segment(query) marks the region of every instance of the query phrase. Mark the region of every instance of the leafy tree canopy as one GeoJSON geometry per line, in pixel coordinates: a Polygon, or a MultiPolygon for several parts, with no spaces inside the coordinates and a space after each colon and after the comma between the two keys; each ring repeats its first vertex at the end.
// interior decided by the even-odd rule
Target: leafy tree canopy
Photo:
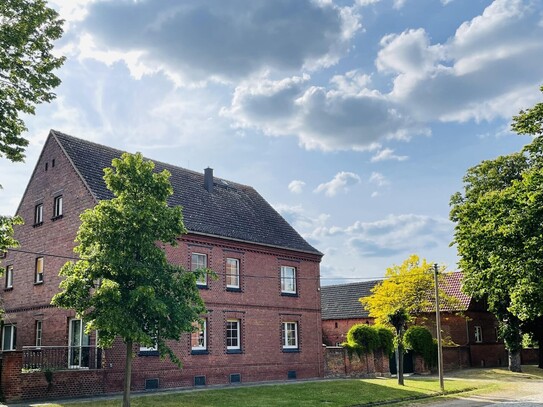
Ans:
{"type": "Polygon", "coordinates": [[[543,230],[543,153],[543,102],[532,108],[521,112],[513,118],[512,129],[520,134],[529,134],[537,136],[519,152],[483,162],[467,171],[464,181],[464,191],[452,195],[450,218],[456,223],[454,239],[460,258],[460,265],[464,272],[464,291],[476,297],[486,299],[490,309],[502,323],[501,332],[510,350],[517,351],[521,345],[520,327],[543,317],[543,230]]]}
{"type": "Polygon", "coordinates": [[[141,154],[132,155],[124,153],[122,159],[113,159],[113,168],[106,168],[104,178],[108,188],[116,196],[110,200],[102,200],[92,209],[86,210],[81,216],[82,223],[77,235],[75,252],[80,256],[80,261],[65,263],[60,273],[65,279],[60,283],[61,292],[53,297],[52,304],[74,310],[88,322],[88,330],[99,330],[99,346],[109,347],[119,335],[127,345],[127,368],[125,386],[125,398],[130,386],[130,364],[133,342],[150,347],[157,345],[161,356],[168,355],[175,363],[181,363],[167,345],[166,340],[179,340],[182,332],[193,331],[193,324],[206,311],[196,284],[197,273],[187,272],[179,266],[168,263],[164,251],[160,246],[166,244],[175,245],[179,236],[186,232],[180,207],[168,207],[167,199],[173,192],[169,179],[170,174],[165,170],[160,173],[154,173],[154,163],[143,160],[141,154]]]}
{"type": "MultiPolygon", "coordinates": [[[[413,254],[406,259],[401,265],[394,265],[386,270],[384,281],[373,288],[371,295],[360,299],[361,303],[376,320],[376,324],[391,326],[388,320],[389,316],[400,310],[404,310],[409,316],[418,315],[432,309],[435,301],[434,296],[434,286],[433,265],[413,254]]],[[[443,302],[455,302],[452,298],[441,291],[440,296],[443,302]]]]}
{"type": "Polygon", "coordinates": [[[26,128],[20,114],[34,114],[36,105],[54,99],[56,95],[51,91],[60,84],[60,79],[52,73],[64,63],[64,57],[56,57],[52,54],[53,42],[61,37],[63,20],[59,19],[57,12],[47,6],[45,0],[1,0],[0,5],[0,122],[0,157],[4,156],[13,161],[22,161],[24,157],[24,147],[28,146],[28,141],[22,135],[26,128]]]}

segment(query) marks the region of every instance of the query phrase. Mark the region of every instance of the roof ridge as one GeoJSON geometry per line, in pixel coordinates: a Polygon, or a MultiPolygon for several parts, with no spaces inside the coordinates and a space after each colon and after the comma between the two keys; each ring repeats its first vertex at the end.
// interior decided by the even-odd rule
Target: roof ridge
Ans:
{"type": "Polygon", "coordinates": [[[321,289],[326,288],[337,287],[341,287],[352,286],[362,284],[367,284],[371,283],[380,282],[384,280],[382,279],[373,279],[375,280],[370,280],[357,282],[347,283],[337,284],[325,285],[321,286],[321,289]]]}
{"type": "MultiPolygon", "coordinates": [[[[73,136],[63,132],[53,129],[49,131],[58,136],[65,137],[69,138],[93,145],[100,148],[108,150],[112,152],[135,154],[128,151],[123,150],[109,146],[93,141],[73,136]]],[[[189,169],[169,163],[168,163],[144,156],[143,158],[156,164],[159,164],[166,167],[166,166],[171,167],[197,175],[202,177],[205,175],[203,173],[198,171],[189,169]]],[[[254,189],[254,188],[248,185],[222,178],[214,175],[214,180],[221,180],[231,184],[243,187],[254,189]]]]}

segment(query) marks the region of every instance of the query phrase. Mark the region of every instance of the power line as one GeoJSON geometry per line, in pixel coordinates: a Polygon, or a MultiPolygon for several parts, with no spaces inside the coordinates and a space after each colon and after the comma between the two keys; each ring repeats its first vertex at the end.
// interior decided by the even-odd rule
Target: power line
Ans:
{"type": "MultiPolygon", "coordinates": [[[[37,256],[58,258],[76,261],[85,260],[78,257],[62,255],[45,252],[39,252],[20,249],[10,248],[9,251],[26,254],[36,255],[37,256]]],[[[318,280],[342,280],[356,281],[365,280],[365,281],[380,280],[384,281],[392,277],[383,276],[363,277],[323,277],[320,274],[318,280]]],[[[273,276],[253,275],[244,273],[239,277],[248,278],[275,279],[280,278],[280,276],[273,276]]],[[[305,277],[297,275],[296,280],[317,280],[315,277],[305,277]]],[[[231,276],[233,275],[223,272],[216,272],[211,269],[212,273],[218,276],[231,276]]],[[[420,273],[411,273],[410,276],[423,275],[431,274],[422,272],[420,273]]],[[[163,268],[153,267],[150,269],[161,270],[163,268]]],[[[455,272],[443,272],[440,274],[450,274],[455,272]]],[[[138,265],[133,266],[138,268],[138,265]]],[[[88,260],[86,261],[93,262],[88,260]]]]}

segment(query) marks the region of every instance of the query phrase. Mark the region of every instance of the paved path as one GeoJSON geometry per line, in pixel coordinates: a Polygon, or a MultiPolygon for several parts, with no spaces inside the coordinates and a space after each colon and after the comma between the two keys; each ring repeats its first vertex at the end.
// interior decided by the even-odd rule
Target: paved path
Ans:
{"type": "Polygon", "coordinates": [[[481,395],[454,396],[454,399],[449,399],[424,403],[424,407],[482,407],[489,406],[512,407],[530,407],[543,406],[543,380],[531,380],[526,382],[507,383],[504,389],[481,395]]]}

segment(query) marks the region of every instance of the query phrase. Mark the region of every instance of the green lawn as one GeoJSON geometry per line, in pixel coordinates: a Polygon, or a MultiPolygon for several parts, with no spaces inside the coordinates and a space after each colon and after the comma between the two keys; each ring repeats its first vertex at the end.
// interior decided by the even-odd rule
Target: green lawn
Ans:
{"type": "MultiPolygon", "coordinates": [[[[163,394],[132,395],[132,407],[170,406],[211,406],[215,407],[228,406],[236,407],[251,406],[350,406],[372,402],[403,399],[428,395],[437,394],[439,390],[439,384],[436,378],[417,378],[405,380],[405,386],[398,386],[395,379],[336,380],[289,384],[265,385],[220,389],[213,389],[163,394]]],[[[485,386],[485,382],[479,382],[458,379],[445,381],[446,392],[454,392],[463,391],[477,387],[485,386]]],[[[68,406],[88,407],[97,406],[116,406],[120,405],[120,398],[64,404],[47,404],[47,406],[63,407],[68,406]]]]}

